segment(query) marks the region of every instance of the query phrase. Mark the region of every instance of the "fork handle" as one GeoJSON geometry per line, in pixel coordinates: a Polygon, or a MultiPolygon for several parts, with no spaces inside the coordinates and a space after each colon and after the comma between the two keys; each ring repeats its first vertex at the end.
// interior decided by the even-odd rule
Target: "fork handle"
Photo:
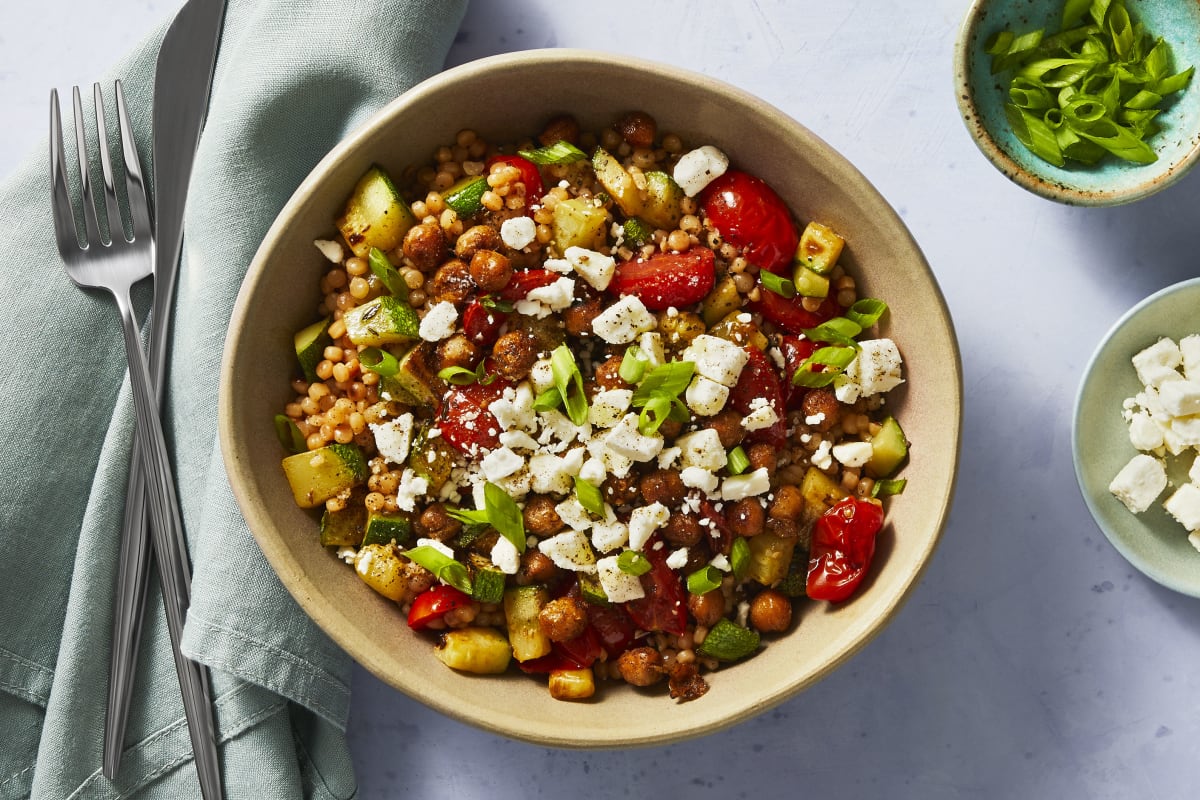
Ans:
{"type": "Polygon", "coordinates": [[[145,355],[142,349],[131,298],[127,292],[113,292],[120,313],[130,377],[142,466],[145,473],[153,548],[158,566],[170,638],[203,797],[207,800],[223,797],[216,743],[216,732],[206,667],[183,656],[180,646],[190,595],[187,553],[182,550],[182,522],[164,436],[145,355]]]}

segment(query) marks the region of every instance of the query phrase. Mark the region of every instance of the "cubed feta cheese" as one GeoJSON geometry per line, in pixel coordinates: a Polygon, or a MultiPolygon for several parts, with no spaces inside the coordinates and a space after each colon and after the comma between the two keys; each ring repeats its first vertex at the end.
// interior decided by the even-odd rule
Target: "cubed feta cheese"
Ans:
{"type": "Polygon", "coordinates": [[[704,145],[685,154],[680,157],[673,171],[673,178],[688,197],[694,197],[716,178],[724,174],[729,166],[729,159],[721,150],[711,145],[704,145]]]}
{"type": "Polygon", "coordinates": [[[767,493],[770,489],[770,478],[766,468],[760,468],[751,472],[725,478],[721,485],[721,496],[723,500],[734,501],[767,493]]]}
{"type": "Polygon", "coordinates": [[[852,441],[837,444],[832,447],[831,454],[838,462],[849,468],[856,468],[864,466],[873,457],[873,447],[871,443],[866,441],[852,441]]]}
{"type": "Polygon", "coordinates": [[[690,383],[685,392],[685,399],[689,408],[698,416],[711,416],[720,412],[727,401],[730,391],[728,387],[700,375],[696,375],[690,383]]]}
{"type": "Polygon", "coordinates": [[[615,260],[610,256],[577,246],[567,247],[564,255],[574,270],[595,289],[602,291],[607,289],[615,272],[615,260]]]}
{"type": "Polygon", "coordinates": [[[499,436],[499,440],[501,444],[513,450],[536,450],[539,445],[528,433],[520,430],[503,431],[499,436]]]}
{"type": "Polygon", "coordinates": [[[1167,486],[1167,477],[1162,461],[1145,454],[1137,454],[1119,471],[1109,486],[1109,490],[1131,511],[1135,513],[1144,512],[1167,486]]]}
{"type": "Polygon", "coordinates": [[[458,312],[453,303],[442,301],[431,307],[421,321],[418,330],[419,335],[424,341],[436,342],[447,338],[455,333],[458,316],[458,312]]]}
{"type": "Polygon", "coordinates": [[[1190,532],[1200,531],[1200,486],[1190,483],[1181,485],[1164,503],[1164,508],[1186,529],[1190,532]]]}
{"type": "Polygon", "coordinates": [[[673,446],[671,447],[665,447],[660,451],[658,459],[658,465],[660,469],[669,469],[673,467],[679,459],[681,455],[681,448],[673,446]]]}
{"type": "Polygon", "coordinates": [[[400,483],[397,489],[397,504],[400,509],[406,511],[413,511],[415,507],[415,500],[427,494],[429,487],[427,479],[414,473],[412,469],[406,468],[402,471],[400,483]]]}
{"type": "Polygon", "coordinates": [[[754,431],[771,427],[778,422],[779,417],[776,411],[767,403],[763,403],[755,408],[741,420],[741,424],[744,429],[748,431],[754,431]]]}
{"type": "Polygon", "coordinates": [[[1184,361],[1179,347],[1171,338],[1163,337],[1132,357],[1132,363],[1142,384],[1146,386],[1158,386],[1162,381],[1179,377],[1176,368],[1184,361]]]}
{"type": "Polygon", "coordinates": [[[538,545],[538,551],[547,556],[559,568],[574,572],[591,573],[596,572],[596,559],[586,536],[581,531],[569,530],[540,541],[538,545]]]}
{"type": "MultiPolygon", "coordinates": [[[[531,476],[531,488],[534,492],[544,494],[568,494],[573,486],[573,476],[566,458],[547,453],[535,453],[529,460],[529,469],[531,476]]],[[[575,472],[578,473],[578,463],[575,467],[575,472]]],[[[572,452],[581,453],[580,449],[572,452]]]]}
{"type": "Polygon", "coordinates": [[[1131,415],[1129,422],[1129,432],[1131,444],[1139,451],[1151,451],[1162,447],[1164,443],[1163,432],[1146,411],[1140,411],[1131,415]]]}
{"type": "Polygon", "coordinates": [[[640,550],[644,547],[647,541],[656,530],[666,524],[670,516],[669,510],[662,503],[656,502],[646,506],[635,508],[631,512],[628,525],[629,545],[631,549],[640,550]]]}
{"type": "Polygon", "coordinates": [[[449,546],[440,541],[428,538],[418,538],[416,542],[416,546],[421,547],[428,547],[434,549],[450,558],[454,558],[454,550],[449,546]]]}
{"type": "Polygon", "coordinates": [[[1200,455],[1197,455],[1194,459],[1188,473],[1188,477],[1191,482],[1200,486],[1200,455]]]}
{"type": "Polygon", "coordinates": [[[403,465],[408,458],[413,428],[413,417],[411,413],[404,413],[398,417],[378,423],[370,423],[369,427],[372,432],[378,452],[387,461],[396,465],[403,465]]]}
{"type": "Polygon", "coordinates": [[[648,311],[640,299],[630,294],[619,299],[603,312],[593,319],[592,328],[596,335],[610,344],[627,344],[632,342],[642,333],[656,328],[657,322],[653,314],[648,311]]]}
{"type": "Polygon", "coordinates": [[[715,429],[707,428],[679,437],[676,441],[676,445],[681,449],[680,462],[684,467],[698,467],[709,470],[716,470],[725,466],[727,458],[726,453],[721,444],[719,435],[715,429]]]}
{"type": "Polygon", "coordinates": [[[661,451],[664,441],[662,436],[656,435],[647,436],[638,431],[638,414],[631,413],[625,415],[617,425],[612,428],[605,440],[606,446],[615,453],[636,462],[650,461],[661,451]]]}
{"type": "Polygon", "coordinates": [[[525,460],[507,447],[502,446],[488,453],[480,462],[480,468],[486,480],[495,483],[517,471],[525,464],[525,460]]]}
{"type": "Polygon", "coordinates": [[[327,260],[335,264],[340,264],[345,259],[343,248],[339,242],[331,240],[316,239],[313,243],[327,260]]]}
{"type": "Polygon", "coordinates": [[[627,602],[643,598],[645,594],[640,581],[637,577],[623,571],[618,566],[618,555],[601,558],[597,563],[598,578],[605,593],[610,602],[617,603],[627,602]]]}
{"type": "Polygon", "coordinates": [[[501,224],[500,233],[501,239],[507,247],[517,250],[522,250],[534,241],[536,237],[536,224],[532,218],[523,215],[509,218],[501,224]]]}
{"type": "Polygon", "coordinates": [[[630,389],[610,389],[598,392],[593,398],[589,410],[589,422],[594,426],[602,428],[611,428],[620,421],[630,406],[633,393],[630,389]]]}
{"type": "Polygon", "coordinates": [[[1200,413],[1200,383],[1187,380],[1169,380],[1163,382],[1159,388],[1159,399],[1165,411],[1172,416],[1186,416],[1200,413]]]}
{"type": "Polygon", "coordinates": [[[655,331],[649,331],[641,334],[637,339],[638,346],[648,362],[648,369],[652,369],[666,363],[661,334],[655,331]]]}
{"type": "Polygon", "coordinates": [[[492,548],[490,554],[491,561],[501,572],[511,575],[518,571],[520,562],[520,555],[514,544],[503,536],[499,536],[492,548]]]}
{"type": "Polygon", "coordinates": [[[859,352],[835,382],[835,394],[842,403],[854,403],[860,396],[868,397],[887,392],[902,383],[902,358],[894,342],[888,339],[861,340],[859,352]]]}
{"type": "Polygon", "coordinates": [[[573,494],[556,505],[555,510],[564,523],[574,530],[586,530],[592,526],[592,519],[587,511],[573,494]]]}
{"type": "Polygon", "coordinates": [[[634,463],[631,459],[617,453],[607,446],[606,441],[609,431],[600,431],[587,442],[587,449],[591,456],[600,460],[607,473],[618,478],[623,478],[627,476],[634,463]]]}
{"type": "Polygon", "coordinates": [[[538,395],[554,387],[555,383],[551,361],[548,357],[536,361],[530,371],[529,380],[535,393],[538,395]]]}
{"type": "Polygon", "coordinates": [[[697,374],[728,387],[733,387],[737,382],[739,376],[749,357],[745,350],[733,342],[706,334],[700,334],[686,347],[679,360],[693,362],[697,374]]]}
{"type": "Polygon", "coordinates": [[[581,466],[579,473],[579,478],[597,487],[601,485],[607,476],[603,462],[599,459],[593,456],[586,459],[581,466]]]}
{"type": "Polygon", "coordinates": [[[551,284],[530,290],[523,299],[515,302],[515,308],[518,313],[539,318],[544,318],[555,312],[565,309],[573,303],[575,281],[568,277],[560,277],[551,284]]]}
{"type": "Polygon", "coordinates": [[[583,441],[591,436],[591,427],[589,423],[578,427],[567,417],[556,409],[549,409],[537,413],[542,429],[537,438],[539,443],[545,446],[546,450],[552,452],[561,452],[568,445],[576,440],[583,441]]]}
{"type": "Polygon", "coordinates": [[[1200,382],[1200,334],[1192,334],[1182,338],[1178,344],[1182,358],[1184,375],[1190,380],[1200,382]]]}
{"type": "Polygon", "coordinates": [[[536,428],[537,416],[532,407],[534,398],[532,387],[528,382],[522,382],[515,387],[505,389],[501,397],[489,404],[488,409],[499,424],[502,430],[520,430],[531,434],[536,428]]]}
{"type": "Polygon", "coordinates": [[[831,451],[832,451],[832,443],[828,440],[822,440],[810,457],[811,462],[819,469],[826,470],[832,466],[833,462],[831,451]]]}
{"type": "Polygon", "coordinates": [[[605,504],[606,519],[602,521],[594,521],[591,527],[591,537],[592,543],[596,550],[602,553],[610,552],[625,545],[629,538],[629,530],[627,525],[616,518],[611,506],[605,504]]]}
{"type": "Polygon", "coordinates": [[[1186,446],[1200,446],[1200,415],[1173,418],[1170,426],[1171,430],[1182,444],[1186,446]]]}
{"type": "Polygon", "coordinates": [[[689,555],[688,548],[683,547],[675,550],[665,559],[665,564],[672,569],[677,570],[682,569],[687,566],[689,555]]]}
{"type": "Polygon", "coordinates": [[[710,560],[710,565],[724,572],[729,572],[732,570],[732,566],[727,556],[723,554],[719,553],[710,560]]]}
{"type": "Polygon", "coordinates": [[[681,480],[686,487],[698,489],[707,494],[713,493],[718,484],[718,477],[709,470],[694,466],[684,468],[680,473],[681,480]]]}

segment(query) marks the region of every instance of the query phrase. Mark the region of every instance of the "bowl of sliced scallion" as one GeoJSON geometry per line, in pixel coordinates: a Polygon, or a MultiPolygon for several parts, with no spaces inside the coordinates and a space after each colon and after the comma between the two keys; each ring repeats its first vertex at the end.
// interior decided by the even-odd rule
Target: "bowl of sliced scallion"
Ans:
{"type": "Polygon", "coordinates": [[[1009,179],[1040,196],[1072,205],[1099,206],[1128,203],[1157,192],[1181,178],[1200,157],[1200,105],[1192,95],[1200,91],[1193,79],[1195,65],[1200,64],[1200,4],[1153,0],[974,0],[963,24],[955,52],[955,91],[966,127],[985,156],[1009,179]]]}

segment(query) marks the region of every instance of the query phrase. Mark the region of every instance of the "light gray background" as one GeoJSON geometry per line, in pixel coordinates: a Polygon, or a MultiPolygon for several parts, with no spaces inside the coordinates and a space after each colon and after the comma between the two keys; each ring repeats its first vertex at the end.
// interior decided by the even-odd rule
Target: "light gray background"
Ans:
{"type": "MultiPolygon", "coordinates": [[[[1032,196],[1004,179],[978,153],[959,120],[951,89],[951,48],[968,0],[716,2],[474,0],[449,64],[501,52],[544,46],[586,47],[656,59],[711,75],[756,93],[805,124],[854,162],[896,207],[926,252],[955,317],[964,361],[965,411],[959,489],[943,542],[921,585],[891,627],[834,675],[788,704],[731,730],[671,747],[598,753],[551,750],[497,738],[444,718],[358,671],[350,732],[364,798],[792,797],[987,798],[1017,797],[1178,798],[1196,796],[1200,774],[1200,602],[1165,590],[1133,571],[1095,527],[1077,491],[1070,454],[1071,411],[1080,373],[1102,335],[1126,308],[1164,286],[1198,274],[1200,173],[1134,206],[1103,210],[1066,208],[1032,196]]],[[[145,33],[178,9],[170,0],[52,0],[30,3],[0,2],[0,179],[45,135],[48,89],[90,83],[145,33]]],[[[670,714],[670,704],[647,711],[670,714]]]]}

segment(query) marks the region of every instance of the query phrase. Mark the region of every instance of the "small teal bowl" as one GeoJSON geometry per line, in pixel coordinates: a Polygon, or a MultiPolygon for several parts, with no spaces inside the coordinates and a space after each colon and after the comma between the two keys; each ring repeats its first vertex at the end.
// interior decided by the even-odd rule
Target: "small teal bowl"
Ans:
{"type": "MultiPolygon", "coordinates": [[[[1035,194],[1070,205],[1107,206],[1132,202],[1161,190],[1183,177],[1200,156],[1200,74],[1181,92],[1168,98],[1157,120],[1163,129],[1147,140],[1159,156],[1156,162],[1140,165],[1109,157],[1092,166],[1056,167],[1035,156],[1018,141],[1006,120],[1004,107],[1007,97],[1007,75],[991,75],[991,57],[984,50],[986,40],[999,31],[1027,32],[1042,27],[1048,34],[1059,30],[1063,0],[974,0],[967,14],[955,48],[955,92],[964,123],[981,151],[1006,177],[1035,194]]],[[[1192,64],[1200,71],[1200,4],[1191,0],[1126,0],[1126,7],[1134,20],[1142,22],[1153,35],[1164,38],[1171,48],[1176,72],[1192,64]]]]}
{"type": "Polygon", "coordinates": [[[1174,459],[1167,473],[1172,483],[1145,513],[1134,515],[1107,489],[1114,476],[1137,452],[1129,441],[1128,428],[1122,417],[1122,402],[1142,389],[1131,362],[1132,356],[1165,335],[1177,340],[1200,330],[1200,277],[1172,285],[1146,298],[1119,319],[1105,337],[1086,367],[1075,402],[1072,443],[1075,472],[1082,495],[1095,521],[1115,548],[1137,569],[1161,585],[1190,596],[1200,597],[1200,553],[1188,542],[1188,532],[1161,507],[1172,487],[1186,481],[1190,458],[1174,459]]]}

